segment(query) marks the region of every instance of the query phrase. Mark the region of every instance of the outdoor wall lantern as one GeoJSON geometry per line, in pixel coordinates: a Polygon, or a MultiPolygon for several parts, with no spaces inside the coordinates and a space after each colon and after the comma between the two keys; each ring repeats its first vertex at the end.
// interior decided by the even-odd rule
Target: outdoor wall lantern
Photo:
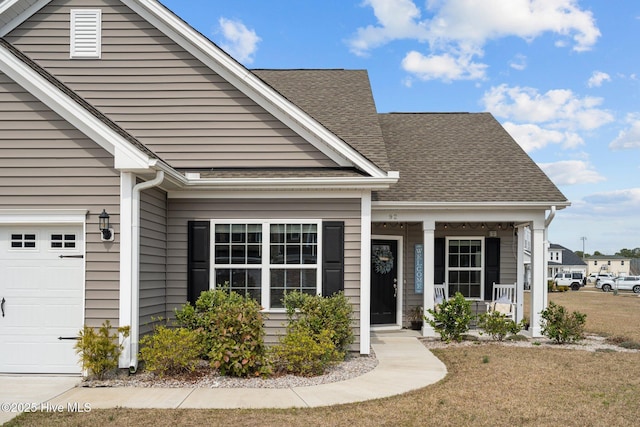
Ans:
{"type": "Polygon", "coordinates": [[[99,228],[101,232],[101,241],[114,241],[114,230],[110,226],[110,217],[104,208],[99,217],[99,228]]]}

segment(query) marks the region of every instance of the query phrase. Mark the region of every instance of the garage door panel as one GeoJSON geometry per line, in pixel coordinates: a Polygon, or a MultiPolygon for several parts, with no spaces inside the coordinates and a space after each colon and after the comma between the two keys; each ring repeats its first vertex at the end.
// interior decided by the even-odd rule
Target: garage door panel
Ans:
{"type": "Polygon", "coordinates": [[[75,337],[83,326],[84,270],[82,226],[47,226],[43,225],[36,227],[0,227],[0,299],[5,298],[5,317],[0,317],[0,346],[7,351],[0,352],[0,372],[13,373],[80,373],[81,369],[74,348],[75,340],[60,340],[59,337],[75,337]],[[35,244],[35,248],[15,247],[21,243],[35,244]],[[35,242],[29,240],[33,235],[37,236],[35,242]]]}

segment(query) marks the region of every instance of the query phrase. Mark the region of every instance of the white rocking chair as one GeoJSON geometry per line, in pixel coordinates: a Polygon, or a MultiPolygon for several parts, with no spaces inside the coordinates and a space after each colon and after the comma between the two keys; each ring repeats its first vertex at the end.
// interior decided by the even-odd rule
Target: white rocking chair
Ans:
{"type": "Polygon", "coordinates": [[[436,306],[442,303],[443,302],[448,300],[448,291],[446,283],[441,283],[443,284],[435,284],[434,287],[434,305],[436,306]]]}
{"type": "Polygon", "coordinates": [[[492,301],[487,304],[487,312],[498,312],[503,314],[508,318],[515,321],[516,309],[516,284],[499,284],[493,283],[493,294],[492,301]]]}

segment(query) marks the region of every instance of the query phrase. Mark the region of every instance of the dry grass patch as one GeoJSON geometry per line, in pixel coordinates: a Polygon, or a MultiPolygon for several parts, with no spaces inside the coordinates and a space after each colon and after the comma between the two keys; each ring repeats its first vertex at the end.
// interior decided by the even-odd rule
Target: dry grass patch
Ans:
{"type": "Polygon", "coordinates": [[[13,425],[30,426],[52,425],[71,426],[90,425],[113,426],[127,425],[146,426],[193,425],[276,426],[298,426],[321,425],[357,427],[362,426],[411,426],[432,425],[455,426],[468,425],[521,426],[558,425],[570,426],[619,425],[634,425],[640,417],[640,376],[628,372],[640,372],[640,356],[636,353],[585,352],[561,349],[505,347],[496,343],[433,350],[435,354],[448,366],[449,374],[444,380],[432,386],[396,397],[361,403],[323,408],[279,410],[96,410],[86,414],[26,414],[13,425]]]}
{"type": "Polygon", "coordinates": [[[549,300],[566,307],[570,312],[577,311],[587,314],[585,329],[588,332],[604,336],[616,336],[640,343],[640,304],[640,299],[637,294],[627,293],[620,293],[616,295],[598,290],[592,291],[588,288],[576,292],[556,293],[549,293],[549,300]]]}

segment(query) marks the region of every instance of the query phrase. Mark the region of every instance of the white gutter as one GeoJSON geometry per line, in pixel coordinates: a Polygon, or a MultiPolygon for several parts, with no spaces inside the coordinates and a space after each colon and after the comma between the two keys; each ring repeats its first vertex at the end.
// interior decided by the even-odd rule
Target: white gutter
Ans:
{"type": "Polygon", "coordinates": [[[165,173],[161,170],[156,172],[156,177],[152,180],[140,183],[133,187],[132,196],[132,216],[131,253],[131,314],[130,337],[130,357],[129,372],[136,373],[138,366],[139,319],[139,285],[140,267],[139,263],[140,257],[140,195],[142,191],[159,185],[164,181],[165,173]]]}
{"type": "Polygon", "coordinates": [[[551,209],[549,215],[545,220],[545,229],[548,227],[553,220],[556,214],[556,206],[551,206],[551,209]]]}
{"type": "MultiPolygon", "coordinates": [[[[434,202],[417,202],[387,201],[377,201],[372,203],[374,208],[384,208],[403,209],[407,210],[414,209],[447,209],[466,208],[489,209],[493,209],[497,207],[510,208],[549,208],[549,202],[434,202]]],[[[568,202],[560,204],[550,207],[555,212],[556,208],[564,209],[572,204],[568,202]]]]}

